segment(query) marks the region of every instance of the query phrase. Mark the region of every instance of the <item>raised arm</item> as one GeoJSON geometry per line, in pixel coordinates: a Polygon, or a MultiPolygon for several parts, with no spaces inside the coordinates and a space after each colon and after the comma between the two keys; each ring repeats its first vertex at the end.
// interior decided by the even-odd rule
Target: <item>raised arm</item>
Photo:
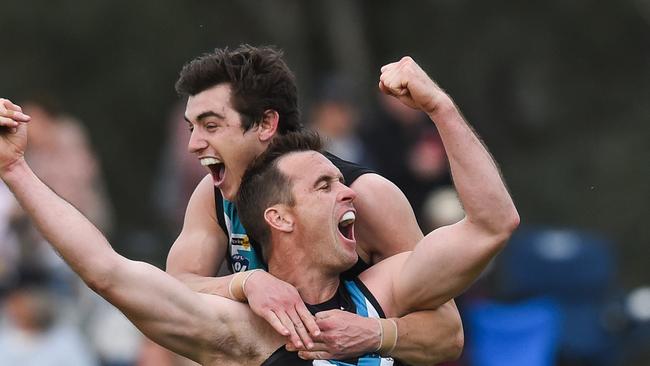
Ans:
{"type": "Polygon", "coordinates": [[[445,147],[456,189],[467,216],[457,224],[438,229],[429,234],[421,241],[399,269],[394,272],[392,297],[397,313],[407,313],[417,309],[436,307],[461,293],[477,277],[487,264],[500,250],[519,223],[519,216],[500,174],[498,167],[481,141],[465,120],[451,98],[433,82],[423,70],[408,56],[401,60],[383,67],[379,86],[382,91],[399,99],[404,103],[427,113],[436,126],[445,147]],[[424,287],[423,279],[433,285],[424,287]]]}
{"type": "Polygon", "coordinates": [[[246,307],[238,303],[214,297],[208,298],[192,291],[182,284],[154,267],[144,263],[131,261],[117,254],[104,237],[87,219],[72,206],[58,196],[36,177],[22,157],[25,145],[26,126],[22,123],[12,131],[3,131],[0,135],[0,177],[5,182],[46,240],[53,246],[76,273],[93,289],[125,313],[140,330],[161,345],[198,362],[205,362],[213,355],[216,348],[223,356],[237,351],[237,343],[230,349],[222,348],[223,342],[236,339],[241,335],[231,331],[241,320],[246,311],[246,307]]]}

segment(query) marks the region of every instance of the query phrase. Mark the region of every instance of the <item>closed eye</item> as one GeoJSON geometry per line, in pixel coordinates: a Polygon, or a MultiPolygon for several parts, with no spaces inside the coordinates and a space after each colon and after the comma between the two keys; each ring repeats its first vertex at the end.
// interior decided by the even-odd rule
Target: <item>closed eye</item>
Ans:
{"type": "Polygon", "coordinates": [[[331,187],[329,183],[327,182],[323,184],[318,188],[321,190],[329,191],[331,187]]]}

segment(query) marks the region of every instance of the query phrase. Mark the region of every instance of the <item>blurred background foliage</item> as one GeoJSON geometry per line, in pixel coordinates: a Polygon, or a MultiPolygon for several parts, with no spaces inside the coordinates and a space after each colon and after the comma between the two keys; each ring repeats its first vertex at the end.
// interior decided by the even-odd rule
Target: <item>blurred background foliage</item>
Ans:
{"type": "Polygon", "coordinates": [[[617,1],[551,0],[542,2],[445,0],[427,1],[209,1],[73,1],[3,0],[0,6],[0,34],[4,43],[0,55],[0,94],[17,102],[39,91],[57,96],[68,112],[80,118],[89,131],[93,147],[100,158],[116,217],[113,242],[121,252],[162,264],[178,228],[165,227],[151,197],[167,139],[169,115],[179,100],[172,87],[183,64],[201,53],[225,46],[272,44],[284,49],[289,66],[296,72],[303,109],[307,108],[317,92],[315,83],[324,75],[335,73],[352,78],[359,105],[373,109],[380,65],[409,54],[453,97],[499,161],[524,222],[576,227],[605,233],[617,243],[623,281],[628,287],[650,282],[648,267],[650,236],[650,127],[650,0],[617,1]],[[158,233],[151,248],[135,248],[119,238],[137,230],[158,233]]]}

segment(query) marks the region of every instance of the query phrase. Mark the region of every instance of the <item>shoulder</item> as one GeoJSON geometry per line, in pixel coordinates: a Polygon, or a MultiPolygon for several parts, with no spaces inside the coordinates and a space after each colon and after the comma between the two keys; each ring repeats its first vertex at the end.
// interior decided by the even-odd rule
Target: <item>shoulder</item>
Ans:
{"type": "Polygon", "coordinates": [[[363,174],[350,186],[356,193],[354,205],[358,213],[355,225],[355,233],[359,247],[370,255],[373,263],[403,251],[411,250],[423,236],[422,232],[419,227],[412,208],[409,202],[401,190],[389,180],[377,174],[363,174]]]}
{"type": "Polygon", "coordinates": [[[356,194],[370,193],[368,194],[385,193],[393,195],[398,195],[400,198],[404,195],[396,185],[386,178],[378,174],[373,171],[369,171],[368,174],[361,175],[350,184],[350,187],[354,189],[356,194]]]}
{"type": "Polygon", "coordinates": [[[197,186],[192,194],[188,203],[188,210],[185,215],[192,213],[192,208],[197,208],[205,213],[209,212],[214,216],[215,204],[215,187],[214,187],[211,175],[208,174],[201,180],[197,186]]]}

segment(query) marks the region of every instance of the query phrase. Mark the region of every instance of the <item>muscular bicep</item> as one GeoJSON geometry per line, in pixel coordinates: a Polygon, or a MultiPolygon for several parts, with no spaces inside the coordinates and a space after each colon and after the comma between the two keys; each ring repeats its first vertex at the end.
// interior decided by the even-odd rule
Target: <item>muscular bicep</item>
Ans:
{"type": "Polygon", "coordinates": [[[417,223],[412,207],[405,196],[398,187],[388,180],[376,174],[363,174],[350,186],[357,194],[354,205],[358,213],[355,225],[355,234],[359,247],[369,255],[372,262],[376,263],[392,255],[413,249],[415,245],[423,236],[422,232],[417,223]]]}
{"type": "Polygon", "coordinates": [[[231,332],[234,323],[243,316],[248,316],[249,310],[245,305],[216,296],[200,294],[193,291],[179,281],[155,267],[145,263],[121,259],[117,263],[105,287],[97,289],[99,293],[119,309],[146,335],[157,343],[175,352],[201,363],[205,362],[207,357],[212,357],[215,352],[223,354],[236,351],[236,346],[231,350],[218,348],[238,336],[231,332]]]}
{"type": "Polygon", "coordinates": [[[480,274],[496,253],[494,249],[500,247],[496,242],[504,240],[503,236],[495,235],[482,229],[479,225],[475,225],[466,218],[457,223],[437,229],[430,233],[416,246],[414,250],[397,270],[393,279],[393,297],[400,300],[400,306],[404,312],[435,308],[455,297],[462,293],[480,274]]]}
{"type": "Polygon", "coordinates": [[[226,253],[227,237],[219,225],[216,216],[214,197],[214,187],[210,176],[206,176],[199,184],[190,199],[186,212],[182,230],[169,252],[166,269],[168,273],[180,279],[186,274],[208,277],[215,275],[222,263],[226,253]]]}

